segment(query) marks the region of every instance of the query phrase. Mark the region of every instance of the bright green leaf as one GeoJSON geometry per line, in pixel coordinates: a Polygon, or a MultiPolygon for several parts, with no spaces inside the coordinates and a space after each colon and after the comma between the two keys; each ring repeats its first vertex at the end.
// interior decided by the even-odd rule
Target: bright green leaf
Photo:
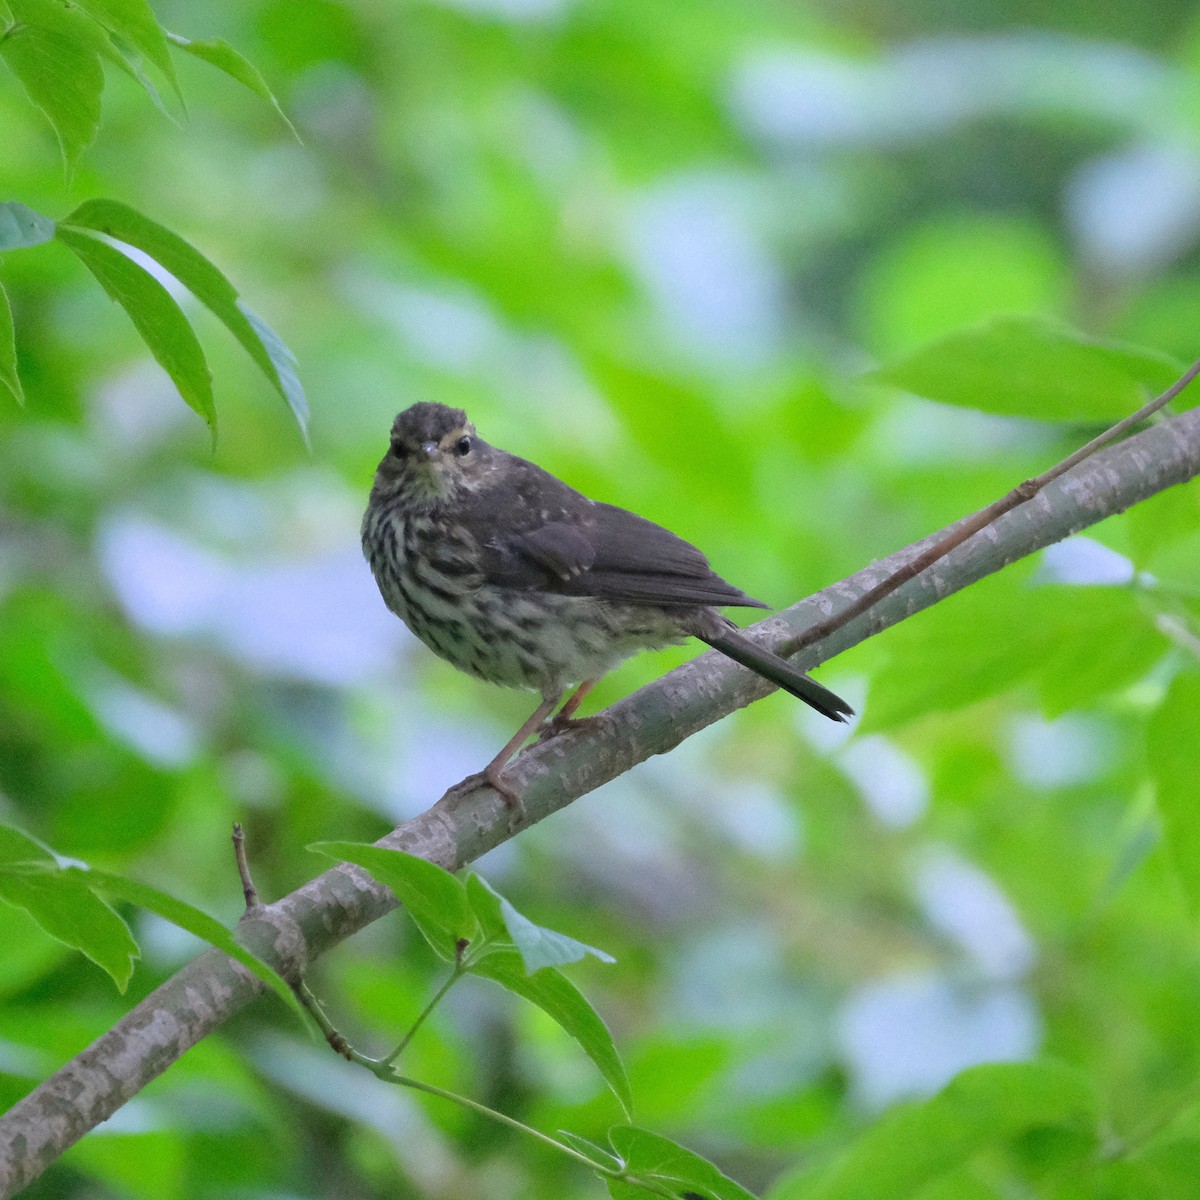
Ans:
{"type": "Polygon", "coordinates": [[[202,940],[238,961],[281,998],[310,1030],[316,1029],[312,1019],[300,1003],[289,984],[275,970],[244,947],[230,930],[203,911],[156,888],[119,875],[82,867],[71,867],[64,874],[76,878],[85,886],[119,898],[153,913],[202,940]]]}
{"type": "Polygon", "coordinates": [[[84,1172],[101,1194],[124,1197],[128,1200],[185,1200],[191,1193],[188,1183],[195,1169],[193,1131],[182,1125],[163,1121],[163,1129],[110,1131],[106,1128],[100,1136],[86,1137],[70,1149],[71,1170],[84,1172]]]}
{"type": "Polygon", "coordinates": [[[1122,690],[1147,676],[1168,649],[1168,642],[1133,590],[1124,588],[1086,587],[1077,590],[1060,612],[1071,619],[1054,623],[1060,635],[1049,648],[1038,670],[1038,687],[1044,715],[1056,718],[1075,708],[1091,706],[1099,697],[1122,690]],[[1106,646],[1106,653],[1097,654],[1096,646],[1106,646]]]}
{"type": "Polygon", "coordinates": [[[535,924],[516,910],[514,906],[483,879],[477,877],[483,888],[495,895],[503,922],[529,973],[551,966],[560,966],[578,961],[589,954],[603,962],[612,963],[616,960],[606,953],[568,936],[535,924]]]}
{"type": "Polygon", "coordinates": [[[1162,703],[1151,718],[1147,730],[1147,751],[1165,843],[1193,915],[1200,915],[1200,811],[1197,762],[1200,751],[1200,674],[1180,673],[1173,681],[1162,703]]]}
{"type": "Polygon", "coordinates": [[[19,405],[23,405],[24,397],[17,368],[17,356],[13,318],[7,294],[4,288],[0,285],[0,388],[9,393],[19,405]]]}
{"type": "Polygon", "coordinates": [[[52,867],[57,866],[57,860],[50,850],[35,839],[12,826],[0,825],[0,866],[19,864],[29,865],[36,864],[52,867]]]}
{"type": "Polygon", "coordinates": [[[1096,1119],[1094,1099],[1084,1078],[1074,1070],[1053,1062],[991,1064],[967,1069],[930,1100],[898,1107],[869,1128],[830,1166],[789,1177],[771,1191],[769,1200],[909,1200],[923,1187],[956,1170],[982,1149],[1002,1144],[1039,1127],[1063,1127],[1092,1132],[1096,1119]]]}
{"type": "Polygon", "coordinates": [[[311,844],[308,849],[326,856],[358,865],[395,893],[433,949],[451,962],[457,958],[459,942],[473,942],[479,933],[479,927],[469,907],[464,886],[457,878],[436,864],[398,850],[362,843],[333,841],[311,844]]]}
{"type": "Polygon", "coordinates": [[[663,1182],[678,1196],[690,1194],[702,1197],[706,1200],[754,1200],[753,1195],[723,1174],[718,1168],[696,1153],[658,1134],[632,1126],[619,1126],[609,1130],[609,1140],[630,1174],[663,1182]]]}
{"type": "Polygon", "coordinates": [[[1033,585],[1026,579],[1034,564],[1009,568],[911,618],[883,635],[889,661],[873,678],[870,698],[859,727],[865,732],[897,727],[929,712],[953,711],[1005,692],[1027,681],[1039,684],[1052,714],[1134,681],[1154,663],[1165,644],[1127,589],[1101,586],[1033,585]],[[1095,628],[1120,630],[1122,620],[1130,624],[1120,653],[1114,652],[1113,671],[1104,671],[1104,656],[1095,654],[1095,628]]]}
{"type": "Polygon", "coordinates": [[[620,1167],[620,1161],[608,1150],[580,1135],[567,1130],[558,1130],[555,1136],[557,1140],[573,1148],[599,1166],[608,1169],[615,1169],[620,1167]]]}
{"type": "Polygon", "coordinates": [[[873,378],[936,401],[1000,415],[1049,421],[1088,422],[1117,420],[1134,412],[1153,395],[1167,388],[1182,371],[1174,360],[1151,351],[1091,339],[1044,319],[1012,316],[994,319],[946,336],[873,373],[873,378]]]}
{"type": "MultiPolygon", "coordinates": [[[[1156,579],[1162,579],[1158,558],[1176,544],[1195,540],[1200,534],[1200,489],[1193,486],[1169,488],[1135,505],[1120,519],[1128,535],[1130,555],[1138,568],[1149,571],[1156,579]]],[[[1197,555],[1193,553],[1187,556],[1194,562],[1197,555]]]]}
{"type": "Polygon", "coordinates": [[[7,0],[14,24],[0,42],[0,54],[18,78],[34,105],[42,111],[56,131],[69,172],[93,139],[99,125],[104,78],[97,42],[103,35],[86,17],[69,5],[51,0],[7,0]]]}
{"type": "Polygon", "coordinates": [[[507,931],[500,905],[500,896],[484,882],[477,874],[470,873],[465,884],[468,902],[486,937],[493,940],[502,939],[506,936],[507,931]]]}
{"type": "Polygon", "coordinates": [[[632,1097],[628,1079],[609,1030],[596,1012],[575,986],[554,968],[545,968],[532,975],[527,974],[522,958],[516,951],[498,950],[489,953],[474,964],[472,972],[492,980],[519,996],[537,1005],[562,1027],[580,1046],[597,1067],[627,1114],[632,1111],[632,1097]]]}
{"type": "Polygon", "coordinates": [[[161,71],[182,103],[182,98],[164,31],[158,22],[147,0],[73,0],[83,9],[89,13],[103,26],[138,50],[145,58],[161,71]]]}
{"type": "Polygon", "coordinates": [[[237,291],[225,275],[187,241],[124,203],[99,198],[83,203],[59,224],[93,230],[142,250],[188,288],[226,327],[242,345],[290,407],[302,430],[306,432],[308,415],[307,399],[295,372],[295,357],[270,326],[240,302],[237,291]]]}
{"type": "MultiPolygon", "coordinates": [[[[167,106],[154,82],[146,72],[143,58],[123,41],[111,41],[101,52],[104,60],[116,67],[142,87],[158,110],[169,120],[179,126],[179,121],[167,106]]],[[[177,90],[176,95],[181,96],[177,90]]]]}
{"type": "Polygon", "coordinates": [[[0,203],[0,251],[30,247],[50,241],[54,236],[56,223],[18,202],[0,203]]]}
{"type": "Polygon", "coordinates": [[[864,330],[871,344],[888,357],[1002,313],[1047,314],[1065,310],[1071,299],[1071,272],[1059,238],[1033,217],[986,212],[937,213],[898,225],[864,264],[858,283],[864,330]]]}
{"type": "MultiPolygon", "coordinates": [[[[252,344],[243,343],[271,380],[287,403],[298,423],[306,441],[309,412],[306,395],[296,372],[296,358],[277,333],[259,316],[239,299],[237,305],[238,310],[249,324],[269,366],[265,365],[259,353],[252,344]]],[[[242,340],[236,331],[232,331],[242,340]]]]}
{"type": "Polygon", "coordinates": [[[70,248],[96,278],[108,294],[125,309],[155,358],[166,371],[189,406],[202,416],[216,437],[216,415],[209,370],[203,351],[190,324],[167,290],[144,269],[114,247],[96,238],[60,224],[56,234],[57,239],[70,248]]]}
{"type": "Polygon", "coordinates": [[[140,951],[126,924],[112,908],[77,879],[74,872],[50,868],[0,873],[0,899],[27,912],[47,934],[81,952],[108,973],[123,993],[129,981],[140,951]]]}
{"type": "Polygon", "coordinates": [[[176,47],[213,66],[244,86],[272,106],[294,136],[299,140],[299,136],[260,72],[245,56],[221,39],[197,41],[172,33],[167,33],[168,38],[176,47]]]}

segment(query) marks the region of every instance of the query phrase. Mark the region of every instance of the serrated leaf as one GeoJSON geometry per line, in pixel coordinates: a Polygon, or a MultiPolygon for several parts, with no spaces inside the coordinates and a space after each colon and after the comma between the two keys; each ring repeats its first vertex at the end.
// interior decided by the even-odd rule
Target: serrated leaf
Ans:
{"type": "Polygon", "coordinates": [[[14,24],[0,43],[0,54],[20,81],[33,104],[47,117],[56,132],[69,173],[94,137],[99,125],[104,77],[96,41],[102,35],[89,20],[71,6],[55,0],[7,0],[14,24]]]}
{"type": "Polygon", "coordinates": [[[706,1200],[755,1200],[752,1194],[722,1173],[716,1166],[694,1152],[658,1134],[632,1126],[619,1126],[609,1130],[609,1141],[631,1175],[663,1182],[679,1197],[687,1195],[702,1197],[706,1200]]]}
{"type": "Polygon", "coordinates": [[[182,97],[164,31],[158,22],[147,0],[73,0],[83,9],[92,15],[100,24],[135,48],[150,62],[162,72],[182,104],[182,97]]]}
{"type": "MultiPolygon", "coordinates": [[[[482,887],[495,897],[501,918],[512,942],[520,954],[529,974],[546,967],[562,966],[580,960],[588,954],[606,963],[615,963],[615,959],[603,951],[563,934],[538,925],[526,918],[505,898],[480,877],[474,876],[482,887]]],[[[469,890],[468,897],[475,893],[469,890]]]]}
{"type": "Polygon", "coordinates": [[[166,36],[170,42],[183,51],[215,67],[271,105],[292,134],[299,142],[299,135],[260,72],[245,56],[221,39],[198,41],[168,32],[166,36]]]}
{"type": "Polygon", "coordinates": [[[1180,673],[1172,682],[1163,701],[1149,721],[1146,738],[1147,753],[1165,845],[1193,917],[1200,915],[1200,806],[1197,802],[1197,756],[1200,749],[1200,674],[1180,673]]]}
{"type": "Polygon", "coordinates": [[[31,247],[49,241],[55,236],[55,222],[18,202],[0,203],[0,251],[31,247]]]}
{"type": "Polygon", "coordinates": [[[239,942],[232,931],[206,913],[190,904],[149,885],[118,875],[85,867],[69,867],[63,874],[76,878],[84,886],[119,898],[153,913],[193,935],[238,961],[281,998],[311,1031],[315,1031],[315,1024],[283,977],[239,942]]]}
{"type": "Polygon", "coordinates": [[[575,986],[554,968],[547,967],[532,975],[527,974],[521,956],[514,950],[498,950],[488,953],[472,966],[473,973],[492,980],[517,995],[537,1005],[562,1027],[580,1046],[596,1066],[627,1114],[632,1111],[632,1097],[627,1076],[610,1033],[603,1021],[575,986]]]}
{"type": "Polygon", "coordinates": [[[872,373],[872,378],[939,402],[996,414],[1048,421],[1109,422],[1128,415],[1173,382],[1182,369],[1174,360],[1149,350],[1092,339],[1042,318],[1014,316],[994,319],[943,337],[872,373]]]}
{"type": "Polygon", "coordinates": [[[17,356],[13,318],[7,294],[4,288],[0,284],[0,388],[9,393],[19,405],[24,405],[24,396],[17,368],[17,356]]]}
{"type": "Polygon", "coordinates": [[[770,1192],[770,1200],[909,1200],[925,1186],[958,1169],[980,1150],[1011,1140],[1033,1129],[1049,1127],[1079,1129],[1092,1134],[1096,1119],[1094,1099],[1085,1078],[1076,1070],[1051,1062],[990,1064],[966,1070],[928,1101],[899,1107],[874,1124],[828,1167],[804,1172],[781,1182],[770,1192]]]}
{"type": "Polygon", "coordinates": [[[110,297],[124,308],[154,357],[169,375],[183,398],[209,425],[215,444],[216,416],[209,370],[202,348],[187,318],[165,288],[144,269],[111,245],[60,223],[55,237],[73,251],[95,277],[110,297]]]}
{"type": "Polygon", "coordinates": [[[468,904],[464,885],[454,876],[436,864],[401,851],[362,843],[333,841],[310,844],[307,849],[328,857],[358,865],[395,893],[435,952],[450,961],[456,961],[459,941],[473,942],[481,930],[468,904]]]}
{"type": "Polygon", "coordinates": [[[27,912],[40,927],[53,938],[79,951],[109,974],[122,993],[127,987],[139,949],[126,924],[108,904],[75,878],[71,871],[50,869],[0,872],[0,899],[27,912]]]}
{"type": "Polygon", "coordinates": [[[143,251],[183,284],[218,318],[246,350],[291,409],[304,433],[307,429],[308,408],[305,394],[295,372],[295,360],[290,350],[269,325],[241,303],[233,283],[188,241],[127,205],[113,200],[95,199],[83,203],[59,224],[100,232],[143,251]]]}

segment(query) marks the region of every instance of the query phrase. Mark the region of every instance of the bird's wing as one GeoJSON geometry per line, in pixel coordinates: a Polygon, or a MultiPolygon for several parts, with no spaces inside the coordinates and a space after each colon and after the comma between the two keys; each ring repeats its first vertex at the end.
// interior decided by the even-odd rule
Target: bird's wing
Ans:
{"type": "Polygon", "coordinates": [[[723,605],[767,607],[715,575],[701,551],[666,529],[618,507],[579,499],[584,503],[573,504],[523,530],[505,529],[501,521],[486,544],[482,566],[490,583],[522,589],[541,590],[620,601],[674,606],[723,605]]]}

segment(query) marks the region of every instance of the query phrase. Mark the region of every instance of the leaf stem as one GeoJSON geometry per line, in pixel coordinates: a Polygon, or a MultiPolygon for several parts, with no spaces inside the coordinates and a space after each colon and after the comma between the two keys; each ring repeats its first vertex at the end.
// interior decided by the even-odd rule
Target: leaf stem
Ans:
{"type": "Polygon", "coordinates": [[[468,971],[469,967],[460,959],[443,983],[427,1004],[393,1051],[385,1057],[377,1061],[384,1067],[390,1067],[406,1048],[426,1020],[449,991],[468,971]]]}

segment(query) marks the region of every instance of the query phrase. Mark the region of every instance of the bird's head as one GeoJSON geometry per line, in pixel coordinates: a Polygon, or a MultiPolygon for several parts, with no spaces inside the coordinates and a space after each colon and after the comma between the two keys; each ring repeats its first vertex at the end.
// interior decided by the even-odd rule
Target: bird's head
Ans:
{"type": "Polygon", "coordinates": [[[436,504],[453,498],[464,490],[474,490],[481,480],[490,447],[479,438],[463,410],[429,402],[420,402],[401,412],[392,423],[389,448],[376,471],[376,488],[391,493],[402,493],[416,503],[436,504]]]}

